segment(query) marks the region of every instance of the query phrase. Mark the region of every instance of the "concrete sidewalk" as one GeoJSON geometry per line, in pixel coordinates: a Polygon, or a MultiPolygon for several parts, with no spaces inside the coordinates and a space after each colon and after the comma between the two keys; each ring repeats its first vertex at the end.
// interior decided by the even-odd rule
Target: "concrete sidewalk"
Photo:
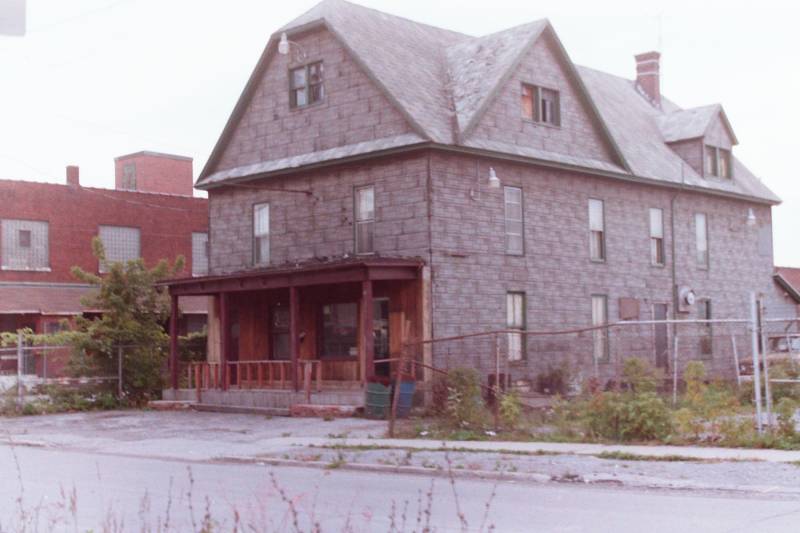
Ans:
{"type": "Polygon", "coordinates": [[[296,445],[307,446],[339,446],[377,447],[419,450],[450,450],[527,454],[545,453],[595,456],[605,453],[622,453],[646,457],[683,458],[705,461],[761,461],[781,463],[800,463],[800,450],[794,451],[767,449],[754,449],[684,446],[615,445],[580,443],[524,442],[502,441],[443,441],[411,439],[341,438],[337,439],[323,438],[295,438],[286,440],[296,445]]]}

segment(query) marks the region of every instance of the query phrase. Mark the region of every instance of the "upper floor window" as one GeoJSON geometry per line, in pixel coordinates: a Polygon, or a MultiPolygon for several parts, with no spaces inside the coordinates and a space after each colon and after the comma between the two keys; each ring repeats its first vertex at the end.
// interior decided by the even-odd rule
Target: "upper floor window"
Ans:
{"type": "MultiPolygon", "coordinates": [[[[701,355],[713,355],[713,324],[710,322],[705,322],[700,324],[701,331],[700,340],[701,355]]],[[[712,315],[711,300],[707,299],[703,299],[698,301],[697,309],[698,313],[698,319],[708,321],[712,321],[712,315]]]]}
{"type": "Polygon", "coordinates": [[[123,166],[123,171],[121,183],[121,188],[127,190],[137,190],[136,171],[136,167],[135,163],[125,163],[123,166]]]}
{"type": "Polygon", "coordinates": [[[268,203],[254,204],[253,211],[253,263],[256,265],[265,265],[270,263],[270,207],[268,203]]]}
{"type": "Polygon", "coordinates": [[[522,360],[525,350],[525,337],[523,333],[526,328],[526,304],[525,293],[521,292],[508,292],[506,297],[507,309],[507,320],[506,325],[509,330],[519,330],[520,333],[512,332],[508,332],[508,360],[513,361],[517,361],[522,360]]]}
{"type": "Polygon", "coordinates": [[[296,68],[290,70],[290,108],[296,108],[306,106],[322,101],[324,97],[323,68],[323,62],[317,62],[296,68]]]}
{"type": "Polygon", "coordinates": [[[589,205],[590,253],[590,258],[594,261],[605,261],[606,255],[604,217],[604,201],[590,198],[589,205]]]}
{"type": "Polygon", "coordinates": [[[696,261],[697,265],[703,268],[708,268],[709,264],[709,254],[708,237],[707,216],[703,213],[695,213],[695,220],[696,242],[696,261]]]}
{"type": "Polygon", "coordinates": [[[523,118],[555,126],[560,126],[560,100],[558,91],[528,84],[522,84],[522,90],[521,101],[523,118]]]}
{"type": "Polygon", "coordinates": [[[665,264],[664,232],[663,217],[663,210],[659,208],[651,208],[649,212],[650,214],[650,238],[651,264],[660,266],[665,264]]]}
{"type": "Polygon", "coordinates": [[[513,187],[504,187],[505,203],[505,250],[507,254],[522,255],[524,251],[523,197],[522,188],[513,187]]]}
{"type": "Polygon", "coordinates": [[[5,219],[0,221],[2,228],[0,239],[1,246],[0,251],[0,265],[3,270],[40,270],[49,268],[49,222],[23,220],[5,219]]]}
{"type": "Polygon", "coordinates": [[[375,201],[374,186],[364,186],[355,189],[355,232],[356,254],[374,253],[375,201]]]}
{"type": "Polygon", "coordinates": [[[192,276],[204,276],[208,274],[209,263],[208,234],[203,232],[192,232],[192,276]]]}
{"type": "Polygon", "coordinates": [[[99,270],[102,274],[108,272],[107,265],[118,262],[122,263],[135,260],[139,258],[141,253],[140,244],[140,229],[132,227],[123,227],[119,226],[101,225],[98,234],[103,246],[105,253],[105,262],[100,261],[99,270]]]}
{"type": "Polygon", "coordinates": [[[732,178],[731,155],[731,151],[723,148],[714,147],[710,145],[705,145],[705,169],[706,175],[728,179],[732,178]]]}

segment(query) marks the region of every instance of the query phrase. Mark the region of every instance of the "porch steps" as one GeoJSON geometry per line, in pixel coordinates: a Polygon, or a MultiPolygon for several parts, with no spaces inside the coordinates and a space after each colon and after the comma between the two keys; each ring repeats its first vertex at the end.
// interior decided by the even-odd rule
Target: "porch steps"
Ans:
{"type": "Polygon", "coordinates": [[[351,417],[356,415],[360,407],[353,405],[335,405],[313,404],[293,404],[290,409],[290,416],[295,417],[318,418],[332,418],[351,417]]]}
{"type": "Polygon", "coordinates": [[[257,414],[267,416],[290,416],[290,409],[286,408],[268,407],[236,406],[204,403],[198,404],[196,403],[190,407],[194,410],[204,412],[214,412],[238,414],[257,414]]]}
{"type": "Polygon", "coordinates": [[[148,407],[154,410],[162,411],[177,410],[185,410],[191,408],[196,405],[197,401],[181,400],[153,400],[148,402],[148,407]]]}

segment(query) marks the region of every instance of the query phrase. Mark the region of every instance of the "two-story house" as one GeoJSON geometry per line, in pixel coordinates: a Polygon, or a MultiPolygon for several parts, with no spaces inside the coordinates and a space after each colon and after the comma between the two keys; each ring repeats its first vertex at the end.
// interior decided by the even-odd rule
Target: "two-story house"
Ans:
{"type": "MultiPolygon", "coordinates": [[[[122,261],[143,258],[148,266],[154,266],[161,258],[173,261],[179,255],[186,256],[186,275],[206,275],[208,271],[207,243],[208,208],[206,199],[193,197],[192,158],[151,152],[139,152],[115,158],[115,189],[107,189],[81,186],[78,166],[67,166],[66,184],[44,183],[0,179],[0,327],[0,331],[12,331],[27,327],[39,333],[56,331],[65,320],[78,315],[103,312],[99,309],[87,309],[81,301],[93,288],[81,283],[71,274],[72,267],[77,266],[88,272],[101,273],[103,267],[93,255],[91,243],[93,237],[99,236],[104,245],[108,261],[122,261]]],[[[186,298],[181,302],[182,312],[181,331],[202,329],[206,324],[207,298],[186,298]]],[[[50,376],[56,371],[58,365],[51,361],[50,376]]]]}
{"type": "MultiPolygon", "coordinates": [[[[747,316],[748,294],[772,292],[771,207],[780,200],[736,158],[732,124],[719,104],[684,110],[660,94],[658,52],[636,55],[636,79],[627,79],[573,64],[547,19],[477,38],[371,10],[342,0],[327,0],[273,33],[195,187],[208,191],[210,205],[210,264],[208,277],[175,281],[169,285],[172,296],[211,295],[209,361],[224,387],[263,381],[278,368],[297,383],[305,361],[325,380],[361,382],[387,370],[375,361],[397,353],[409,341],[508,329],[544,331],[606,323],[620,315],[620,301],[642,318],[671,319],[677,315],[676,287],[690,286],[706,302],[713,302],[714,317],[747,316]]],[[[547,357],[533,341],[507,349],[513,376],[531,379],[547,357]]],[[[579,355],[579,364],[600,369],[609,358],[607,343],[595,342],[579,355]]],[[[424,362],[437,366],[443,356],[434,346],[424,349],[424,362]]],[[[464,367],[489,353],[464,353],[464,367]]],[[[670,346],[667,327],[653,345],[670,346]]],[[[711,317],[711,304],[705,305],[700,318],[711,317]]],[[[658,364],[666,364],[654,349],[649,352],[658,364]]]]}

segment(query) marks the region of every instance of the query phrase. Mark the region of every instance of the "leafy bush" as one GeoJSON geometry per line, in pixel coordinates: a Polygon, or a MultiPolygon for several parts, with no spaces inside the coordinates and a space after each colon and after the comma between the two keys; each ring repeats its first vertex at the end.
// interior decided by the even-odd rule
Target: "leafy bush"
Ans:
{"type": "Polygon", "coordinates": [[[460,368],[449,372],[447,382],[448,391],[445,414],[451,423],[460,428],[469,428],[481,425],[485,420],[485,411],[481,393],[479,373],[475,370],[470,368],[460,368]]]}
{"type": "Polygon", "coordinates": [[[595,395],[589,400],[584,420],[586,429],[589,434],[620,441],[639,441],[665,438],[672,431],[672,426],[669,408],[661,398],[653,392],[634,393],[630,392],[603,392],[595,395]]]}
{"type": "Polygon", "coordinates": [[[781,436],[789,438],[793,438],[797,435],[794,416],[798,408],[797,402],[791,398],[787,397],[782,397],[776,404],[775,410],[778,420],[778,431],[781,436]]]}
{"type": "Polygon", "coordinates": [[[201,332],[193,332],[179,338],[179,356],[181,361],[188,362],[205,361],[207,357],[207,342],[208,336],[207,329],[203,328],[201,332]]]}
{"type": "Polygon", "coordinates": [[[500,397],[499,410],[500,418],[505,426],[512,429],[518,425],[522,414],[522,403],[518,392],[513,390],[505,393],[500,397]]]}
{"type": "Polygon", "coordinates": [[[636,393],[655,392],[664,379],[663,370],[655,367],[647,360],[640,358],[629,358],[624,361],[622,372],[624,382],[630,390],[636,393]]]}
{"type": "MultiPolygon", "coordinates": [[[[674,421],[676,429],[683,435],[698,440],[702,438],[703,434],[707,434],[708,440],[724,439],[722,423],[727,419],[735,415],[740,404],[736,395],[726,384],[720,383],[709,384],[705,382],[706,372],[704,364],[698,361],[693,361],[687,364],[683,375],[686,386],[686,392],[683,398],[682,407],[674,413],[674,421]]],[[[725,430],[730,430],[729,423],[725,430]]]]}

